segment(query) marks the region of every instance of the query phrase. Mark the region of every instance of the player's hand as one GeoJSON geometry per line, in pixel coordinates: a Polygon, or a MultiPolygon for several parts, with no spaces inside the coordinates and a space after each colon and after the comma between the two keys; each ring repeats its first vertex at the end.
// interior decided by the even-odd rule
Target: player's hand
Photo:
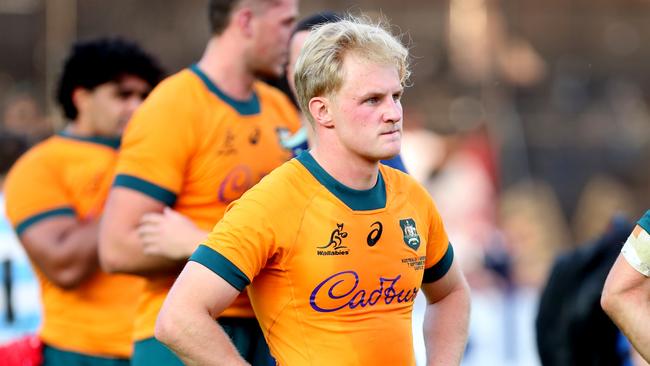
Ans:
{"type": "Polygon", "coordinates": [[[200,243],[207,235],[207,233],[198,228],[191,220],[167,206],[162,213],[147,213],[141,218],[138,233],[142,243],[144,253],[150,255],[156,255],[179,260],[188,258],[200,243]]]}

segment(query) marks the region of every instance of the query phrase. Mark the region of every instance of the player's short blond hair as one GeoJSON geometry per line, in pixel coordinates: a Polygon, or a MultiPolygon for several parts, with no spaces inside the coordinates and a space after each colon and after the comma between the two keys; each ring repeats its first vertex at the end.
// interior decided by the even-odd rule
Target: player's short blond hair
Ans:
{"type": "Polygon", "coordinates": [[[306,40],[297,61],[294,74],[296,91],[299,106],[313,125],[314,121],[309,111],[309,101],[313,98],[319,96],[331,96],[341,88],[344,78],[343,62],[346,55],[351,54],[371,62],[383,65],[394,65],[397,69],[401,84],[405,84],[410,74],[407,48],[392,34],[380,24],[374,24],[364,19],[356,18],[348,16],[337,22],[324,24],[311,31],[306,40]]]}

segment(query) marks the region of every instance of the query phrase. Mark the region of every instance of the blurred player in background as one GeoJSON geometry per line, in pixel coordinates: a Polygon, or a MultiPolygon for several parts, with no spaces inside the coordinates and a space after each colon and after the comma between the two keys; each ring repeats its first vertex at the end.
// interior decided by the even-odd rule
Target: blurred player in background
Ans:
{"type": "Polygon", "coordinates": [[[153,59],[133,43],[119,39],[102,39],[76,44],[67,59],[58,85],[57,99],[70,122],[64,130],[33,147],[12,168],[5,182],[6,212],[36,270],[40,282],[44,321],[38,334],[43,342],[44,365],[128,365],[132,349],[131,341],[135,308],[134,298],[141,292],[144,284],[141,279],[133,276],[108,274],[100,270],[98,260],[98,229],[103,207],[112,179],[122,131],[132,114],[162,77],[162,72],[153,59]]]}
{"type": "MultiPolygon", "coordinates": [[[[261,76],[280,76],[287,59],[288,42],[297,14],[297,0],[242,0],[236,1],[210,0],[209,13],[212,35],[199,62],[163,81],[134,116],[125,134],[114,183],[107,205],[106,216],[102,223],[100,246],[102,264],[108,271],[139,274],[146,278],[148,284],[139,299],[139,308],[136,321],[133,365],[181,365],[180,360],[153,337],[155,320],[168,291],[187,259],[223,214],[228,204],[236,199],[268,173],[291,157],[291,152],[283,147],[281,141],[299,128],[299,117],[287,97],[278,90],[256,80],[261,76]]],[[[274,364],[246,294],[242,293],[229,309],[222,313],[218,320],[245,359],[254,365],[274,364]]]]}

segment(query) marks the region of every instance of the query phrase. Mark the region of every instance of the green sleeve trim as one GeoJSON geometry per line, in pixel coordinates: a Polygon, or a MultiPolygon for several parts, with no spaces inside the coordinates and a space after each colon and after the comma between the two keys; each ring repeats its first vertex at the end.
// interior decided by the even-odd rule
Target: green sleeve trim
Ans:
{"type": "Polygon", "coordinates": [[[20,236],[26,229],[35,224],[47,218],[55,216],[76,216],[75,211],[70,207],[62,207],[45,211],[29,217],[18,224],[15,229],[16,233],[20,236]]]}
{"type": "Polygon", "coordinates": [[[423,277],[423,283],[431,283],[436,281],[443,277],[447,273],[450,268],[453,261],[454,256],[454,252],[451,244],[449,242],[447,250],[443,257],[433,266],[425,269],[423,277]]]}
{"type": "Polygon", "coordinates": [[[175,193],[145,180],[132,176],[124,174],[118,174],[113,183],[113,187],[124,187],[132,189],[142,193],[170,207],[174,205],[177,197],[175,193]]]}
{"type": "Polygon", "coordinates": [[[244,290],[250,283],[250,281],[244,273],[228,259],[216,251],[203,244],[201,244],[188,260],[199,263],[203,265],[225,280],[240,292],[244,290]]]}
{"type": "Polygon", "coordinates": [[[650,233],[650,210],[648,210],[644,215],[637,223],[640,226],[647,232],[650,233]]]}

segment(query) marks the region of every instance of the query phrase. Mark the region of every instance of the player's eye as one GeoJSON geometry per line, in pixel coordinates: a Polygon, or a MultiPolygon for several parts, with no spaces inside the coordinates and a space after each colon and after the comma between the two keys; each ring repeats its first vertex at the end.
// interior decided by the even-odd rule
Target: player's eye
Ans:
{"type": "Polygon", "coordinates": [[[139,99],[143,100],[148,96],[148,92],[140,92],[132,90],[126,89],[122,89],[118,91],[118,94],[119,98],[126,100],[136,95],[139,99]]]}
{"type": "Polygon", "coordinates": [[[373,105],[379,103],[379,98],[377,97],[369,97],[371,98],[367,98],[364,102],[367,104],[369,104],[373,105]]]}

